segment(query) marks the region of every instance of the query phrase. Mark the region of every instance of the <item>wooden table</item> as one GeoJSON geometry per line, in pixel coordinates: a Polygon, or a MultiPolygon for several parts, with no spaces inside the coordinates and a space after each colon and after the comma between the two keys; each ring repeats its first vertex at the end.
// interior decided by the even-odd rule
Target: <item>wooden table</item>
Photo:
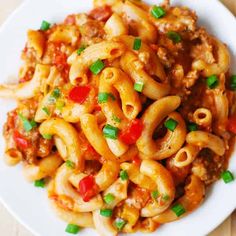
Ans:
{"type": "MultiPolygon", "coordinates": [[[[0,235],[5,236],[33,236],[30,232],[17,222],[7,211],[0,203],[0,235]]],[[[230,216],[227,220],[212,233],[208,236],[236,236],[236,212],[230,216]]],[[[23,1],[21,0],[0,0],[0,24],[4,21],[9,14],[23,1]]],[[[236,16],[236,0],[222,0],[222,1],[236,16]]],[[[197,0],[193,0],[191,1],[195,1],[197,0]]]]}

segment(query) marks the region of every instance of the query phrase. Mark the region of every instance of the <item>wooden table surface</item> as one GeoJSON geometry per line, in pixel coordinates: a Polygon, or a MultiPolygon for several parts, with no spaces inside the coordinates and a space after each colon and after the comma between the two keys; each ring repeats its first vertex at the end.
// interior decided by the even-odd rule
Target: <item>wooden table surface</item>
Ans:
{"type": "MultiPolygon", "coordinates": [[[[30,232],[17,222],[7,211],[0,203],[0,235],[3,236],[34,236],[30,232]]],[[[213,232],[208,236],[236,236],[236,210],[226,221],[213,232]]],[[[9,14],[23,1],[21,0],[0,0],[0,24],[4,21],[9,14]]],[[[236,0],[221,0],[232,12],[236,15],[236,0]]],[[[197,0],[193,0],[191,1],[195,1],[197,0]]]]}

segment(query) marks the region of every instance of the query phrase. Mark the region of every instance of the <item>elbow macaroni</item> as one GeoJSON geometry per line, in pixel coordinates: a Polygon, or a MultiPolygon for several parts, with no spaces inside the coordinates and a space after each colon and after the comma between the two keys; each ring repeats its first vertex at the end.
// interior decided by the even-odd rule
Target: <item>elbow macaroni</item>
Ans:
{"type": "Polygon", "coordinates": [[[100,235],[116,236],[120,233],[153,232],[162,224],[177,220],[197,209],[204,199],[206,187],[217,179],[226,168],[229,153],[232,148],[235,130],[233,125],[236,95],[230,90],[229,71],[230,57],[228,47],[198,26],[196,13],[182,7],[171,7],[168,0],[163,5],[163,17],[156,19],[155,10],[143,2],[123,0],[94,0],[95,9],[87,14],[74,14],[67,17],[64,22],[53,25],[44,30],[29,30],[27,34],[27,43],[22,53],[23,64],[19,73],[19,84],[0,85],[0,97],[17,99],[17,108],[9,113],[3,131],[6,142],[4,158],[8,166],[23,162],[23,173],[28,181],[44,181],[48,189],[48,196],[56,214],[67,223],[85,227],[95,228],[100,235]],[[185,213],[179,216],[172,210],[176,204],[181,204],[185,213]],[[172,38],[170,32],[174,32],[177,38],[172,38]],[[179,189],[184,189],[184,194],[180,193],[179,189]]]}

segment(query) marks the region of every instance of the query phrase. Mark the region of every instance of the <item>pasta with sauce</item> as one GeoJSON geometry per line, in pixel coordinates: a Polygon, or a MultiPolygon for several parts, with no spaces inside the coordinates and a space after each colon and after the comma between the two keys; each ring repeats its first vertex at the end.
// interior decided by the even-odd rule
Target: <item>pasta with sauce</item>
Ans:
{"type": "Polygon", "coordinates": [[[68,223],[66,232],[74,234],[82,227],[95,228],[99,235],[118,235],[118,233],[153,232],[162,224],[177,220],[196,210],[203,203],[206,188],[221,177],[226,184],[234,180],[234,176],[226,167],[235,142],[236,126],[235,104],[236,76],[229,73],[230,54],[226,45],[197,24],[197,16],[195,12],[185,7],[171,6],[168,0],[159,5],[150,6],[140,1],[126,0],[94,0],[94,9],[87,14],[81,13],[69,15],[62,23],[52,24],[44,20],[39,30],[29,30],[27,34],[27,43],[22,53],[23,65],[20,69],[18,85],[0,85],[0,97],[17,99],[17,108],[9,112],[4,128],[4,137],[6,141],[5,160],[8,165],[23,164],[23,173],[28,181],[33,181],[36,187],[48,186],[48,197],[54,210],[60,218],[68,223]]]}

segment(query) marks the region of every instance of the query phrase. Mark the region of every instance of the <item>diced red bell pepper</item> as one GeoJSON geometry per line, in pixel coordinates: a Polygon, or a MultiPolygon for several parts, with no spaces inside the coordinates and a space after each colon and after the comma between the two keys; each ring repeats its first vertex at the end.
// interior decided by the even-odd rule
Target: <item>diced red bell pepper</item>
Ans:
{"type": "Polygon", "coordinates": [[[132,161],[135,165],[140,166],[141,164],[141,160],[137,154],[133,159],[132,161]]]}
{"type": "Polygon", "coordinates": [[[108,20],[111,15],[112,15],[112,11],[110,7],[108,6],[101,6],[103,7],[99,7],[92,10],[89,14],[89,16],[90,16],[95,19],[99,21],[104,21],[108,20]]]}
{"type": "Polygon", "coordinates": [[[15,130],[13,134],[13,138],[15,142],[19,148],[24,149],[28,148],[29,144],[26,138],[22,135],[16,130],[15,130]]]}
{"type": "Polygon", "coordinates": [[[236,134],[236,116],[232,116],[234,117],[230,117],[228,121],[227,127],[228,131],[232,132],[232,133],[236,134]]]}
{"type": "Polygon", "coordinates": [[[84,202],[87,202],[91,200],[98,192],[98,187],[95,181],[94,176],[90,175],[85,177],[79,182],[79,189],[80,195],[81,195],[84,202]]]}
{"type": "Polygon", "coordinates": [[[74,87],[70,92],[69,95],[69,99],[76,103],[83,104],[86,100],[90,92],[91,88],[88,86],[78,86],[74,87]]]}
{"type": "Polygon", "coordinates": [[[139,137],[141,136],[143,129],[144,126],[141,120],[135,119],[136,120],[132,120],[127,127],[123,130],[121,132],[119,136],[120,140],[129,145],[134,144],[135,144],[139,137]]]}

